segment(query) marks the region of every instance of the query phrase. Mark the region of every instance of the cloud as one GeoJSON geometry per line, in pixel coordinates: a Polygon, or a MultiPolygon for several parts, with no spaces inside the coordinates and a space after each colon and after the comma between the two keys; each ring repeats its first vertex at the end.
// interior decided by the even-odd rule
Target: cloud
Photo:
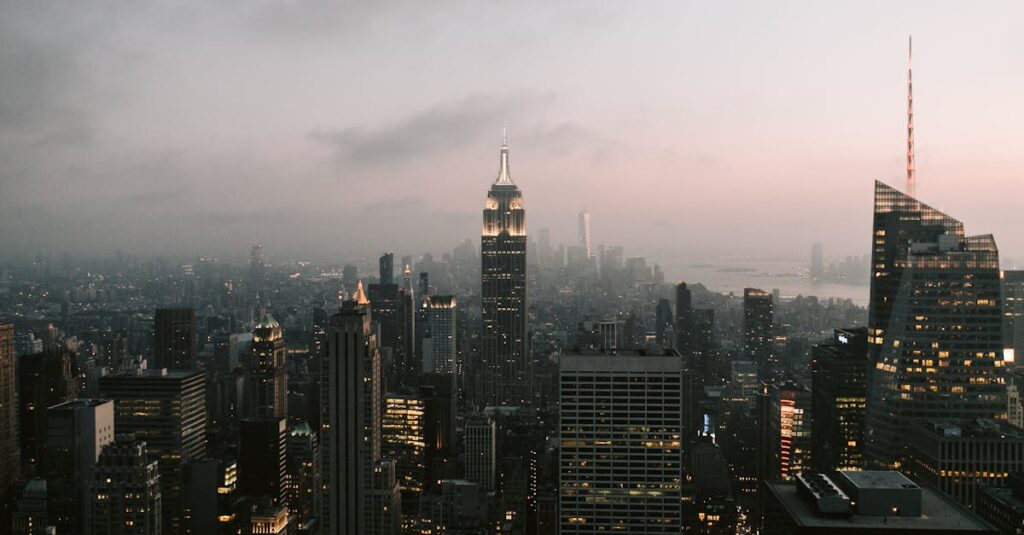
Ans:
{"type": "Polygon", "coordinates": [[[498,125],[502,124],[503,117],[512,114],[537,113],[555,99],[551,93],[520,92],[506,95],[478,94],[416,113],[388,127],[377,129],[368,129],[364,127],[349,127],[338,130],[315,129],[309,133],[309,138],[331,149],[338,166],[378,166],[405,162],[426,155],[433,157],[470,145],[482,139],[496,138],[498,125]]]}

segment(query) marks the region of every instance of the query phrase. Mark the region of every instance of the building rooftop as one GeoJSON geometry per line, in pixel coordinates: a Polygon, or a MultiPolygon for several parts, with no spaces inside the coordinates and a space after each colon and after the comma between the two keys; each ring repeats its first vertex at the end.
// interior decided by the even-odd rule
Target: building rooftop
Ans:
{"type": "MultiPolygon", "coordinates": [[[[857,532],[873,529],[917,531],[915,530],[942,530],[949,533],[993,533],[992,527],[951,499],[932,489],[922,489],[922,514],[918,516],[865,516],[857,514],[842,516],[820,514],[813,503],[801,496],[794,481],[765,483],[767,487],[775,497],[792,520],[798,527],[828,529],[839,531],[857,532]]],[[[877,475],[869,472],[867,476],[852,478],[865,488],[891,488],[892,483],[908,479],[877,475]]],[[[856,471],[845,474],[858,474],[856,471]]]]}
{"type": "Polygon", "coordinates": [[[903,489],[908,488],[915,489],[919,486],[901,473],[897,471],[856,471],[854,472],[842,472],[842,475],[859,490],[872,489],[903,489]]]}
{"type": "Polygon", "coordinates": [[[561,371],[593,371],[612,372],[616,371],[681,372],[680,355],[672,351],[654,354],[640,350],[620,350],[612,352],[606,352],[598,350],[574,350],[563,353],[559,360],[561,371]]]}

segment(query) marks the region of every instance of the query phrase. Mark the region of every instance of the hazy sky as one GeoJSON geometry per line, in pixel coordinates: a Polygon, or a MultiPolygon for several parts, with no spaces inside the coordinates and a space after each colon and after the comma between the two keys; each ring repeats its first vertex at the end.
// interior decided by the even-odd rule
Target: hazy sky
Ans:
{"type": "Polygon", "coordinates": [[[906,36],[913,33],[919,198],[964,220],[969,233],[994,233],[1005,259],[1024,258],[1024,34],[1021,2],[481,2],[342,2],[318,0],[122,1],[0,1],[0,249],[4,255],[65,251],[107,254],[117,248],[144,254],[244,256],[253,242],[263,242],[268,257],[344,258],[390,249],[403,253],[448,249],[462,238],[478,237],[485,192],[496,176],[502,119],[508,119],[513,179],[523,188],[530,231],[549,226],[556,240],[574,240],[576,213],[585,206],[592,214],[594,243],[623,244],[628,252],[658,259],[806,253],[812,241],[825,241],[827,255],[868,252],[873,179],[903,185],[906,36]]]}

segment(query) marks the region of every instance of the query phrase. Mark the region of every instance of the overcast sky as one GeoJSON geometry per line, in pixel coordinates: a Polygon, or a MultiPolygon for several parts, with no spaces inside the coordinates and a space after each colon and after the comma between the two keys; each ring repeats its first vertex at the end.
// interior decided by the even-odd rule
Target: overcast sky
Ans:
{"type": "Polygon", "coordinates": [[[755,255],[806,255],[812,241],[824,241],[827,256],[868,252],[873,179],[903,187],[907,35],[913,33],[919,198],[965,221],[968,233],[994,233],[1005,259],[1024,258],[1024,34],[1021,2],[582,2],[476,1],[342,2],[319,0],[121,1],[0,1],[0,248],[5,256],[67,251],[105,255],[118,248],[140,254],[244,256],[252,243],[263,242],[267,256],[343,259],[389,249],[404,253],[441,252],[466,237],[477,239],[486,191],[497,172],[501,123],[508,118],[512,176],[524,192],[530,231],[549,226],[556,241],[574,240],[576,213],[585,206],[592,214],[594,243],[622,244],[632,253],[659,259],[755,255]]]}

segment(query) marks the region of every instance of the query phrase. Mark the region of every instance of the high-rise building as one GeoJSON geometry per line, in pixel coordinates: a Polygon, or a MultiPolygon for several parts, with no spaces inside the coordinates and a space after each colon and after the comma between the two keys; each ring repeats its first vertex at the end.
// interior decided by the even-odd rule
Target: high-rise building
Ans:
{"type": "Polygon", "coordinates": [[[811,254],[809,274],[812,280],[819,280],[823,279],[825,274],[823,254],[823,247],[821,243],[813,243],[811,249],[811,254]]]}
{"type": "Polygon", "coordinates": [[[297,519],[297,525],[303,525],[317,516],[316,512],[319,508],[317,501],[320,486],[319,473],[319,445],[316,434],[305,421],[297,421],[290,424],[289,433],[286,440],[287,458],[287,471],[290,483],[289,508],[297,519]]]}
{"type": "Polygon", "coordinates": [[[867,343],[877,357],[872,370],[867,411],[867,456],[875,466],[899,467],[912,425],[929,419],[962,420],[1005,416],[1006,406],[1003,362],[1002,309],[998,251],[991,235],[964,237],[963,224],[907,196],[876,182],[875,266],[867,343]]]}
{"type": "Polygon", "coordinates": [[[118,433],[133,433],[138,440],[145,441],[150,458],[158,461],[163,514],[162,531],[165,535],[176,535],[183,532],[183,511],[182,472],[186,464],[203,456],[206,451],[206,389],[204,373],[198,371],[156,369],[111,375],[100,378],[99,385],[100,395],[115,402],[115,427],[118,433]]]}
{"type": "Polygon", "coordinates": [[[1018,473],[1007,476],[1007,487],[982,487],[977,493],[975,509],[979,516],[997,528],[999,533],[1005,535],[1015,535],[1024,532],[1024,473],[1018,473]]]}
{"type": "Polygon", "coordinates": [[[248,404],[248,414],[254,417],[269,417],[288,418],[287,404],[288,394],[287,386],[286,349],[282,326],[268,313],[264,313],[255,326],[252,335],[252,354],[247,376],[248,404]]]}
{"type": "Polygon", "coordinates": [[[989,419],[979,419],[972,421],[958,422],[933,420],[915,425],[909,436],[904,470],[917,481],[943,491],[967,507],[974,508],[978,489],[984,486],[1005,486],[1010,473],[1024,472],[1024,431],[1001,421],[989,419]]]}
{"type": "Polygon", "coordinates": [[[118,434],[115,441],[105,446],[99,456],[94,473],[89,481],[87,499],[88,511],[87,522],[88,530],[84,532],[91,535],[159,535],[167,532],[162,530],[162,498],[160,490],[160,476],[157,461],[149,458],[145,441],[137,440],[133,434],[118,434]]]}
{"type": "Polygon", "coordinates": [[[496,482],[496,424],[488,415],[478,414],[468,418],[464,426],[465,456],[465,479],[477,483],[485,490],[494,490],[496,482]]]}
{"type": "Polygon", "coordinates": [[[353,292],[358,283],[358,269],[355,265],[347,264],[342,267],[342,283],[346,291],[353,292]]]}
{"type": "Polygon", "coordinates": [[[399,291],[398,285],[391,283],[387,284],[369,284],[369,299],[373,322],[379,326],[379,333],[378,348],[384,355],[390,361],[401,348],[399,341],[399,334],[401,325],[399,291]]]}
{"type": "Polygon", "coordinates": [[[49,505],[49,522],[58,528],[58,532],[79,533],[86,532],[84,495],[88,489],[87,485],[92,479],[93,471],[103,447],[114,440],[114,405],[111,401],[88,399],[76,399],[52,406],[47,409],[47,438],[44,449],[46,453],[42,460],[42,471],[48,483],[49,505]]]}
{"type": "Polygon", "coordinates": [[[794,474],[810,469],[812,458],[811,440],[812,436],[812,427],[811,392],[806,386],[790,380],[769,383],[763,402],[766,409],[762,414],[761,424],[767,439],[762,447],[762,454],[767,455],[760,478],[762,481],[791,478],[794,474]]]}
{"type": "Polygon", "coordinates": [[[11,515],[12,535],[47,535],[48,528],[53,527],[49,524],[47,507],[48,497],[47,480],[36,478],[30,480],[21,491],[11,515]]]}
{"type": "Polygon", "coordinates": [[[457,301],[454,295],[435,295],[429,297],[428,308],[428,323],[429,341],[430,348],[425,347],[422,373],[436,373],[457,374],[460,367],[457,355],[456,338],[456,311],[457,301]]]}
{"type": "Polygon", "coordinates": [[[509,167],[509,148],[503,142],[498,176],[488,194],[483,213],[483,225],[481,241],[482,315],[482,360],[481,365],[482,401],[489,404],[520,405],[529,400],[529,356],[527,352],[527,254],[526,217],[522,194],[511,178],[509,167]]]}
{"type": "Polygon", "coordinates": [[[154,322],[154,361],[149,368],[184,369],[193,369],[196,363],[196,353],[197,345],[196,341],[197,329],[194,310],[189,308],[167,308],[156,310],[154,322]]]}
{"type": "Polygon", "coordinates": [[[395,464],[396,475],[402,494],[402,503],[407,512],[415,512],[418,505],[418,499],[427,483],[425,476],[427,467],[427,400],[421,395],[408,389],[400,392],[391,392],[385,395],[382,429],[382,456],[395,464]]]}
{"type": "Polygon", "coordinates": [[[681,528],[681,486],[683,482],[683,415],[682,360],[678,354],[647,355],[621,350],[615,354],[594,352],[563,354],[560,361],[559,509],[561,533],[597,533],[616,530],[626,533],[679,533],[681,528]]]}
{"type": "Polygon", "coordinates": [[[398,310],[399,322],[398,340],[400,361],[398,363],[400,376],[407,382],[417,375],[420,366],[416,359],[416,332],[416,318],[418,310],[417,302],[412,283],[412,273],[410,264],[405,264],[403,271],[403,282],[399,294],[398,310]]]}
{"type": "Polygon", "coordinates": [[[671,305],[668,299],[659,299],[656,308],[656,317],[655,328],[656,338],[658,346],[664,348],[671,347],[672,343],[669,339],[672,332],[673,315],[671,305]]]}
{"type": "Polygon", "coordinates": [[[591,246],[591,234],[590,215],[587,210],[583,210],[579,213],[578,236],[578,246],[582,248],[585,258],[589,259],[593,254],[591,246]]]}
{"type": "Polygon", "coordinates": [[[285,418],[269,416],[270,417],[242,419],[239,428],[238,478],[238,492],[243,495],[256,498],[269,498],[273,505],[288,505],[289,482],[286,466],[286,452],[287,424],[285,418]]]}
{"type": "Polygon", "coordinates": [[[4,496],[7,491],[18,478],[20,473],[20,453],[17,428],[16,365],[15,367],[16,351],[14,329],[13,324],[0,324],[0,429],[4,430],[0,434],[0,496],[4,496]]]}
{"type": "Polygon", "coordinates": [[[1012,350],[1014,364],[1019,357],[1024,363],[1024,270],[1005,270],[1003,274],[1004,335],[1004,350],[1012,350]]]}
{"type": "Polygon", "coordinates": [[[18,435],[21,451],[20,457],[24,470],[31,475],[35,473],[44,453],[47,429],[47,408],[77,397],[78,386],[73,373],[74,354],[66,349],[63,344],[48,344],[43,353],[19,356],[17,369],[18,381],[18,435]]]}
{"type": "Polygon", "coordinates": [[[263,247],[260,243],[252,246],[250,255],[249,276],[249,284],[251,288],[252,296],[256,296],[261,292],[265,276],[265,265],[263,257],[263,247]]]}
{"type": "Polygon", "coordinates": [[[389,285],[394,283],[394,252],[384,252],[379,259],[379,283],[389,285]]]}
{"type": "Polygon", "coordinates": [[[759,289],[747,288],[744,290],[743,311],[743,326],[744,334],[743,343],[744,359],[755,362],[758,367],[758,377],[760,381],[768,381],[780,372],[778,359],[774,345],[774,311],[772,294],[759,289]]]}
{"type": "Polygon", "coordinates": [[[374,469],[381,456],[381,365],[375,333],[371,327],[370,303],[359,283],[352,299],[344,302],[340,311],[330,317],[328,328],[327,351],[321,363],[321,426],[319,435],[321,447],[321,532],[348,535],[368,533],[374,530],[373,519],[378,516],[373,506],[374,469]]]}
{"type": "Polygon", "coordinates": [[[825,472],[833,470],[858,470],[864,468],[864,444],[868,362],[866,328],[835,330],[833,340],[815,346],[812,350],[811,374],[812,380],[812,447],[815,470],[825,472]]]}
{"type": "Polygon", "coordinates": [[[860,471],[825,474],[816,472],[799,473],[793,480],[769,482],[762,489],[766,504],[763,527],[760,532],[767,535],[858,535],[911,533],[915,535],[995,535],[995,530],[976,515],[936,490],[919,486],[897,471],[860,471]]]}

